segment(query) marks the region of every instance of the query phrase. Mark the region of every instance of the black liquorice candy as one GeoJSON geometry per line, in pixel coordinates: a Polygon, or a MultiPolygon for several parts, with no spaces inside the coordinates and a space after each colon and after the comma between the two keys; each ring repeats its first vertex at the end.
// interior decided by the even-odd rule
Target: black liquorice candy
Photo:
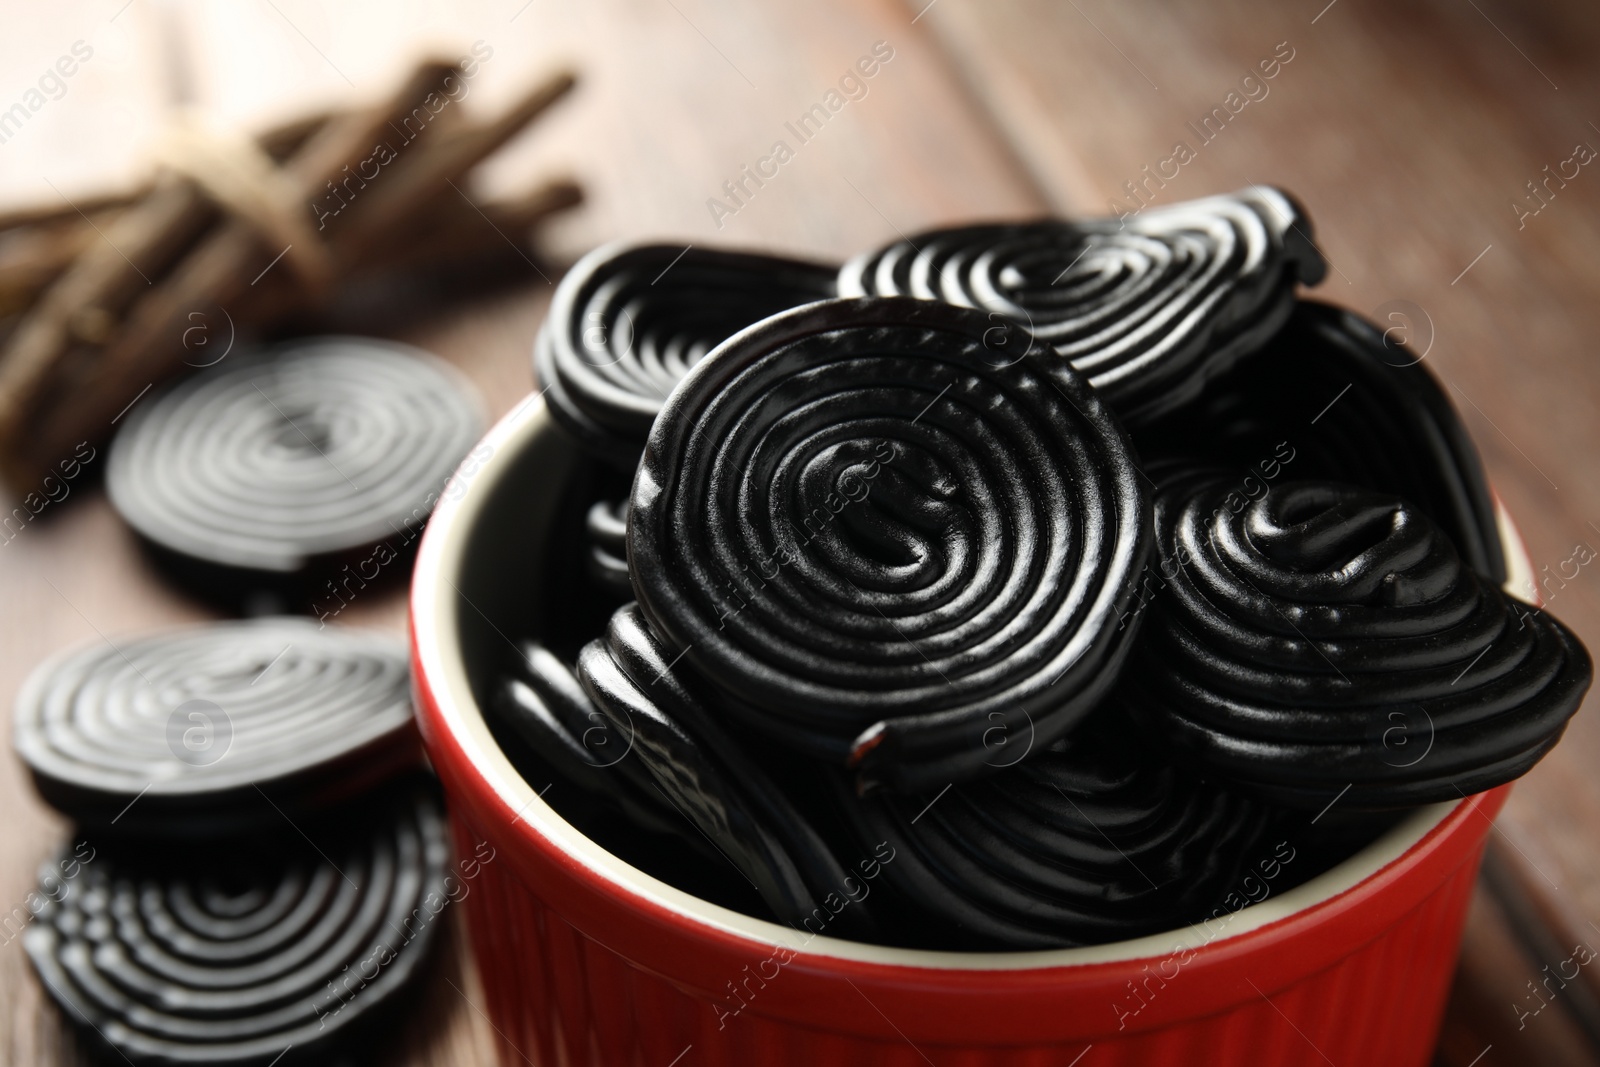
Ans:
{"type": "Polygon", "coordinates": [[[168,854],[139,845],[98,841],[72,881],[54,880],[58,888],[23,934],[23,945],[50,994],[89,1039],[136,1065],[325,1063],[359,1031],[374,1041],[370,1028],[423,971],[449,899],[449,848],[442,813],[428,789],[419,786],[397,800],[349,818],[336,834],[319,826],[315,846],[295,835],[168,854]]]}
{"type": "Polygon", "coordinates": [[[1345,807],[1386,807],[1456,800],[1522,775],[1556,743],[1592,679],[1589,656],[1557,619],[1509,597],[1466,565],[1441,529],[1412,505],[1396,497],[1337,483],[1285,481],[1237,512],[1228,504],[1231,476],[1169,474],[1154,508],[1162,584],[1143,607],[1148,619],[1118,695],[1121,705],[1181,762],[1287,805],[1317,810],[1335,800],[1345,807]]]}
{"type": "Polygon", "coordinates": [[[642,769],[665,804],[706,837],[729,864],[750,882],[780,922],[800,928],[812,916],[829,923],[831,935],[863,938],[874,929],[865,906],[842,906],[855,882],[808,819],[717,722],[698,684],[651,632],[634,604],[617,610],[604,637],[585,646],[578,659],[578,677],[597,709],[609,720],[614,741],[628,747],[614,767],[632,777],[642,769]]]}
{"type": "MultiPolygon", "coordinates": [[[[593,703],[571,667],[541,643],[525,641],[515,666],[503,679],[488,708],[494,720],[513,732],[563,785],[562,804],[574,792],[583,795],[589,803],[619,810],[633,828],[648,833],[683,837],[687,825],[681,816],[675,816],[644,774],[646,770],[637,758],[627,763],[635,742],[630,732],[617,730],[593,703]]],[[[714,858],[714,851],[701,848],[698,836],[687,837],[689,847],[714,858]]]]}
{"type": "Polygon", "coordinates": [[[1320,283],[1326,267],[1311,238],[1309,218],[1293,199],[1275,188],[1255,187],[1238,193],[1149,208],[1132,217],[969,226],[928,232],[853,259],[840,271],[840,296],[910,296],[969,307],[1021,323],[1073,364],[1130,426],[1142,424],[1194,397],[1206,381],[1276,332],[1290,312],[1297,284],[1320,283]]]}
{"type": "Polygon", "coordinates": [[[392,539],[404,541],[425,522],[446,480],[484,430],[484,412],[463,377],[446,363],[415,348],[367,338],[324,337],[295,340],[268,349],[237,353],[133,406],[113,443],[107,473],[108,494],[119,513],[153,547],[172,558],[172,565],[197,564],[196,580],[224,580],[217,569],[251,572],[267,580],[392,539]]]}
{"type": "Polygon", "coordinates": [[[1359,485],[1401,497],[1419,508],[1443,528],[1468,564],[1495,584],[1505,581],[1506,568],[1493,501],[1477,451],[1451,400],[1422,360],[1427,348],[1397,342],[1399,337],[1349,311],[1313,301],[1299,301],[1286,326],[1262,348],[1213,381],[1193,403],[1137,435],[1138,449],[1148,462],[1171,456],[1189,462],[1224,464],[1238,472],[1237,501],[1249,500],[1274,479],[1318,479],[1359,485]]]}
{"type": "Polygon", "coordinates": [[[777,312],[834,295],[836,268],[780,257],[669,245],[614,244],[592,251],[572,268],[557,287],[548,316],[535,344],[534,369],[555,418],[592,451],[631,470],[662,402],[683,375],[713,347],[742,328],[777,312]]]}
{"type": "Polygon", "coordinates": [[[1107,693],[1135,630],[1121,623],[1149,547],[1148,504],[1126,437],[1100,398],[1071,367],[1017,327],[972,310],[905,298],[820,302],[767,320],[725,344],[693,370],[662,408],[635,480],[628,533],[629,560],[641,610],[667,646],[722,691],[724,711],[768,739],[837,764],[855,766],[866,781],[914,791],[980,775],[1004,763],[992,740],[1029,734],[1042,748],[1068,730],[1107,693]]]}
{"type": "Polygon", "coordinates": [[[885,880],[897,891],[901,927],[920,948],[1034,950],[1102,943],[1173,929],[1200,917],[1226,895],[1269,821],[1268,808],[1245,797],[1200,782],[1152,754],[1149,745],[1114,708],[1095,715],[1063,739],[987,779],[917,795],[878,794],[860,799],[841,788],[840,808],[862,842],[888,842],[895,858],[884,866],[885,880]]]}
{"type": "Polygon", "coordinates": [[[585,534],[589,545],[585,562],[590,576],[602,587],[626,599],[633,598],[626,556],[626,543],[627,499],[612,501],[596,501],[585,515],[585,534]]]}
{"type": "Polygon", "coordinates": [[[161,836],[233,834],[262,823],[281,824],[284,812],[302,812],[350,796],[418,762],[419,749],[411,712],[407,650],[396,640],[340,628],[320,628],[309,620],[272,618],[194,626],[112,643],[103,639],[45,662],[30,675],[16,699],[13,720],[14,746],[46,801],[88,826],[161,836]]]}

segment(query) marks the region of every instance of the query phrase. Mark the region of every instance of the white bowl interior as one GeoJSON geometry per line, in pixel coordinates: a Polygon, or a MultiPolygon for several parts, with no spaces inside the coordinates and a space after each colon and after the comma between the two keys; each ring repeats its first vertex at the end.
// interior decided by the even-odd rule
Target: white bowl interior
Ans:
{"type": "MultiPolygon", "coordinates": [[[[558,848],[622,890],[710,927],[767,946],[801,947],[790,928],[724,908],[674,888],[617,858],[566,822],[518,773],[493,737],[481,711],[471,679],[490,677],[500,645],[516,637],[530,601],[540,596],[540,569],[530,564],[543,552],[559,492],[576,467],[575,445],[555,427],[542,400],[536,395],[501,420],[485,439],[489,454],[472,472],[460,471],[435,513],[417,565],[412,605],[420,659],[435,686],[440,712],[479,771],[518,818],[558,848]]],[[[1298,886],[1233,913],[1220,931],[1187,927],[1137,939],[1089,947],[1029,952],[945,952],[871,945],[822,936],[809,937],[802,947],[806,953],[870,963],[944,969],[1027,969],[1162,957],[1198,943],[1238,937],[1329,899],[1367,879],[1409,850],[1456,806],[1448,803],[1419,808],[1354,856],[1298,886]]],[[[1508,590],[1531,589],[1531,567],[1523,543],[1502,508],[1498,516],[1509,567],[1508,590]]]]}

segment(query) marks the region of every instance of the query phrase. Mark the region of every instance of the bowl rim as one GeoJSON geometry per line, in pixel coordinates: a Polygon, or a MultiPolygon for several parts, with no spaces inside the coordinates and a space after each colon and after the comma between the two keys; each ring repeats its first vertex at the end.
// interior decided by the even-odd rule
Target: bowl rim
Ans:
{"type": "MultiPolygon", "coordinates": [[[[468,539],[483,506],[515,460],[541,434],[561,432],[549,414],[541,392],[531,394],[493,425],[471,456],[487,458],[454,474],[430,519],[418,551],[410,594],[410,622],[418,715],[428,709],[519,832],[535,838],[628,902],[713,934],[763,948],[794,944],[797,930],[717,905],[664,883],[611,854],[561,817],[519,773],[496,743],[472,692],[458,642],[460,602],[466,600],[458,585],[468,539]]],[[[1418,857],[1445,834],[1487,806],[1497,807],[1501,789],[1419,808],[1360,852],[1298,886],[1225,914],[1223,931],[1212,931],[1197,923],[1139,938],[1098,945],[1047,950],[971,952],[904,948],[865,943],[808,933],[800,950],[807,958],[938,972],[1061,970],[1157,958],[1192,949],[1195,939],[1208,950],[1345,898],[1407,857],[1418,857]]],[[[1496,494],[1497,523],[1507,556],[1507,591],[1531,588],[1532,566],[1518,532],[1496,494]]],[[[423,738],[432,748],[432,732],[424,721],[423,738]]]]}

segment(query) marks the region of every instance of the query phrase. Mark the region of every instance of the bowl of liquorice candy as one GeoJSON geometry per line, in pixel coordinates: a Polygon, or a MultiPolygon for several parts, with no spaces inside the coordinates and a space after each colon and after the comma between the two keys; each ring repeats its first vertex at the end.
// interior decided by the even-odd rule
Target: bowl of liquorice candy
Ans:
{"type": "Polygon", "coordinates": [[[1258,187],[1118,218],[973,224],[921,233],[833,265],[752,251],[663,244],[608,245],[581,259],[559,284],[532,350],[536,390],[483,440],[424,534],[412,585],[413,668],[423,740],[446,793],[459,844],[501,855],[466,906],[491,1016],[506,1041],[539,1062],[958,1062],[976,1064],[1429,1062],[1480,852],[1507,789],[1557,743],[1592,679],[1589,655],[1567,627],[1532,601],[1527,556],[1445,391],[1401,336],[1303,293],[1325,274],[1306,211],[1286,192],[1258,187]]]}

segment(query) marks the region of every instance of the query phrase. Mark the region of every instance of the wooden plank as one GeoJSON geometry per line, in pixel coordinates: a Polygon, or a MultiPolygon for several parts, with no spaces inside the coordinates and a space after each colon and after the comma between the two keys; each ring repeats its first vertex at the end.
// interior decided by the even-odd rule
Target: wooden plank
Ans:
{"type": "Polygon", "coordinates": [[[1560,1006],[1540,1010],[1540,1003],[1525,986],[1525,977],[1539,969],[1517,940],[1498,901],[1480,888],[1474,897],[1469,914],[1456,981],[1449,1004],[1437,1061],[1446,1067],[1520,1067],[1529,1063],[1546,1067],[1591,1067],[1599,1061],[1575,1024],[1560,1006]],[[1521,1018],[1513,1009],[1519,1007],[1529,1015],[1521,1018]]]}

